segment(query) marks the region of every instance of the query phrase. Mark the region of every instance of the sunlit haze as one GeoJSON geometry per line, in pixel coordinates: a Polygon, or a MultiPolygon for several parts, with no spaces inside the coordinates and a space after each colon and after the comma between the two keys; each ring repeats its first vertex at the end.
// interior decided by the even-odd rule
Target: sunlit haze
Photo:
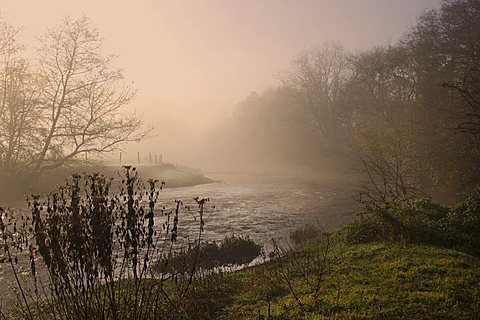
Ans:
{"type": "Polygon", "coordinates": [[[286,319],[480,319],[480,0],[0,0],[0,320],[29,320],[286,319]]]}
{"type": "Polygon", "coordinates": [[[145,116],[145,122],[155,128],[150,139],[125,147],[128,153],[152,151],[162,153],[170,160],[192,165],[199,164],[192,156],[198,137],[231,115],[233,107],[253,91],[261,91],[277,83],[279,73],[288,68],[291,61],[305,49],[312,48],[330,40],[338,41],[353,52],[396,41],[424,10],[438,6],[439,0],[347,0],[287,1],[283,0],[247,1],[135,1],[119,0],[97,1],[49,1],[4,0],[0,5],[4,17],[12,24],[23,27],[22,37],[26,43],[33,42],[46,28],[59,24],[65,16],[77,17],[86,15],[99,30],[105,41],[105,52],[118,54],[117,64],[123,69],[126,79],[133,82],[139,94],[131,106],[145,116]]]}

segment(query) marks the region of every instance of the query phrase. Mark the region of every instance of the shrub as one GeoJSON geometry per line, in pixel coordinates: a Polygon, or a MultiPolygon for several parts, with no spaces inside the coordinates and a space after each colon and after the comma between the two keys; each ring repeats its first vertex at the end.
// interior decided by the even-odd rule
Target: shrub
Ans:
{"type": "Polygon", "coordinates": [[[355,221],[350,224],[346,227],[346,241],[353,244],[356,243],[367,243],[371,242],[384,240],[391,239],[394,235],[389,224],[383,222],[382,220],[373,218],[363,220],[355,221]]]}
{"type": "Polygon", "coordinates": [[[351,242],[368,242],[382,240],[399,240],[411,242],[425,242],[434,241],[434,234],[439,232],[442,228],[443,222],[449,210],[427,198],[423,198],[414,200],[410,206],[404,206],[394,203],[384,207],[376,206],[369,206],[365,208],[360,220],[353,223],[348,228],[347,239],[351,242]]]}
{"type": "Polygon", "coordinates": [[[445,207],[428,199],[417,199],[408,206],[391,205],[383,207],[375,206],[366,207],[361,219],[353,223],[346,228],[346,238],[349,243],[359,243],[386,240],[391,240],[459,248],[475,254],[480,254],[480,187],[477,187],[473,193],[462,202],[451,208],[445,207]]]}
{"type": "Polygon", "coordinates": [[[289,236],[290,238],[296,246],[301,246],[312,242],[320,238],[322,234],[322,232],[320,228],[319,227],[308,224],[305,227],[299,228],[291,232],[289,236]]]}
{"type": "Polygon", "coordinates": [[[219,245],[214,242],[207,242],[200,245],[196,244],[190,247],[186,250],[181,250],[164,257],[156,263],[155,270],[159,272],[177,274],[182,274],[189,271],[189,266],[195,262],[198,267],[207,270],[219,267],[228,266],[248,265],[250,263],[261,254],[262,247],[249,238],[248,236],[242,237],[231,235],[223,240],[219,245]]]}
{"type": "Polygon", "coordinates": [[[241,237],[243,236],[237,237],[233,235],[229,237],[226,237],[221,244],[220,249],[221,256],[224,259],[220,259],[223,265],[244,265],[248,264],[261,254],[262,247],[256,243],[247,236],[241,237]]]}
{"type": "Polygon", "coordinates": [[[446,224],[453,234],[454,233],[458,237],[462,244],[477,254],[480,254],[480,186],[477,186],[473,192],[462,202],[453,207],[448,213],[446,221],[446,224]]]}

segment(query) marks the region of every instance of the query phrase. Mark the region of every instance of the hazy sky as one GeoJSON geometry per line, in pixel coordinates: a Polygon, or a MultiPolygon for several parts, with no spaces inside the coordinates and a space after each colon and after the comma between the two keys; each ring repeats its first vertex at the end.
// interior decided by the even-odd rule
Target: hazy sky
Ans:
{"type": "Polygon", "coordinates": [[[340,41],[346,48],[354,51],[365,49],[373,45],[395,42],[425,9],[437,7],[441,0],[207,0],[135,0],[85,0],[79,1],[57,0],[0,0],[0,9],[10,23],[24,27],[25,42],[31,41],[47,27],[57,25],[65,15],[75,16],[88,15],[105,39],[107,52],[119,54],[118,65],[123,68],[126,78],[134,82],[134,86],[139,90],[135,105],[138,111],[146,116],[148,122],[158,128],[162,125],[164,134],[143,144],[151,146],[165,143],[167,137],[175,131],[177,143],[173,146],[164,146],[168,153],[182,161],[181,151],[189,146],[191,133],[197,133],[208,128],[230,114],[230,109],[252,91],[260,91],[276,83],[278,72],[287,68],[295,56],[303,50],[330,40],[340,41]]]}

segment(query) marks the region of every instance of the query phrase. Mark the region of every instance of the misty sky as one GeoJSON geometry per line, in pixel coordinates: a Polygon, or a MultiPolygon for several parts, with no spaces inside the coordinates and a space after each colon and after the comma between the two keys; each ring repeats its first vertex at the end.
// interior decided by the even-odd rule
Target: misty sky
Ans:
{"type": "Polygon", "coordinates": [[[146,116],[147,121],[158,129],[157,136],[141,144],[143,148],[161,148],[172,159],[187,162],[183,153],[192,141],[191,136],[209,128],[230,115],[232,107],[247,96],[252,91],[260,91],[276,83],[278,73],[287,68],[295,56],[303,50],[330,40],[336,40],[352,51],[366,49],[372,46],[396,41],[424,10],[439,5],[440,0],[208,0],[149,0],[88,0],[78,1],[56,0],[1,0],[0,9],[7,20],[14,25],[23,26],[24,41],[28,44],[44,31],[46,26],[53,26],[61,22],[63,16],[68,15],[75,17],[87,14],[105,39],[107,53],[118,53],[118,65],[123,68],[125,76],[139,90],[135,105],[136,109],[146,116]]]}

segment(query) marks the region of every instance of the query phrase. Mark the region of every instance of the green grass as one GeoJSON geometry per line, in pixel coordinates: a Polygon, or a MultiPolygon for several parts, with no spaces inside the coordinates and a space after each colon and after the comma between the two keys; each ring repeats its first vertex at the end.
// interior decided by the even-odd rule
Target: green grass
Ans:
{"type": "MultiPolygon", "coordinates": [[[[347,244],[341,233],[331,240],[326,260],[324,254],[327,247],[325,239],[313,243],[291,254],[266,263],[231,273],[209,274],[193,282],[188,294],[179,296],[180,291],[174,283],[167,282],[163,288],[174,301],[183,302],[180,310],[173,312],[163,300],[156,318],[167,319],[446,319],[480,319],[480,258],[451,249],[431,246],[390,242],[376,242],[365,244],[347,244]]],[[[130,299],[124,307],[126,315],[130,309],[130,299]]],[[[148,311],[144,318],[154,318],[148,311]]],[[[152,295],[160,295],[154,289],[152,295]]]]}
{"type": "MultiPolygon", "coordinates": [[[[316,280],[315,270],[319,270],[311,263],[297,263],[305,257],[299,254],[262,265],[250,268],[224,276],[222,287],[222,297],[229,296],[229,299],[216,300],[215,312],[209,316],[218,319],[267,319],[270,302],[270,319],[480,319],[480,260],[472,256],[449,249],[417,245],[403,245],[396,243],[376,243],[357,245],[346,245],[340,240],[333,247],[327,265],[327,269],[316,297],[308,281],[316,280]],[[281,278],[280,274],[288,274],[291,287],[281,278]]],[[[318,254],[318,249],[314,244],[303,250],[303,254],[318,254]]],[[[207,294],[202,297],[208,300],[207,294]]]]}

